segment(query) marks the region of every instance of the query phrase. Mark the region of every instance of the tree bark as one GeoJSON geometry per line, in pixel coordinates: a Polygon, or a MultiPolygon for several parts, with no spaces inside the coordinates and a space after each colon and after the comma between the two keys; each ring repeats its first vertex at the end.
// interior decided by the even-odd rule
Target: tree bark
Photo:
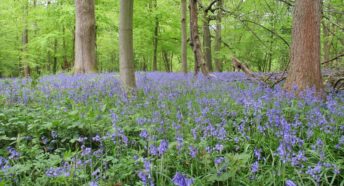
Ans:
{"type": "Polygon", "coordinates": [[[91,73],[97,71],[96,58],[96,30],[95,11],[94,0],[75,0],[76,8],[76,19],[75,42],[75,62],[74,69],[75,73],[91,73]]]}
{"type": "Polygon", "coordinates": [[[119,34],[120,56],[120,76],[123,86],[127,89],[136,89],[135,72],[133,59],[133,6],[134,0],[120,0],[120,7],[119,34]]]}
{"type": "Polygon", "coordinates": [[[198,11],[197,0],[190,0],[190,26],[191,40],[190,44],[193,49],[193,50],[195,57],[195,75],[198,75],[199,71],[200,68],[203,74],[203,75],[208,76],[208,71],[206,63],[204,61],[203,52],[202,54],[201,46],[198,29],[198,11]]]}
{"type": "MultiPolygon", "coordinates": [[[[158,70],[157,65],[157,55],[158,45],[159,29],[159,21],[158,17],[155,17],[154,33],[153,40],[154,49],[153,60],[153,71],[157,71],[158,70]]],[[[157,9],[157,0],[154,0],[153,8],[156,9],[157,9]]]]}
{"type": "Polygon", "coordinates": [[[215,55],[215,65],[216,71],[221,72],[223,71],[222,62],[221,58],[219,57],[221,49],[222,43],[222,21],[223,11],[222,13],[223,5],[223,0],[218,0],[217,5],[218,12],[216,18],[216,24],[215,41],[215,55]]]}
{"type": "Polygon", "coordinates": [[[203,20],[203,46],[205,55],[205,59],[207,66],[207,67],[210,72],[213,71],[212,64],[212,59],[211,42],[211,38],[209,24],[210,21],[208,15],[208,11],[204,11],[203,20]]]}
{"type": "Polygon", "coordinates": [[[27,0],[25,1],[24,10],[24,27],[22,35],[22,43],[23,47],[22,50],[23,54],[21,60],[22,58],[22,63],[24,67],[24,75],[25,77],[29,77],[31,73],[30,65],[29,67],[26,51],[27,53],[28,37],[28,27],[27,29],[28,23],[28,16],[29,2],[27,0]]]}
{"type": "Polygon", "coordinates": [[[320,33],[321,13],[321,9],[320,0],[297,0],[295,6],[293,17],[292,45],[291,52],[291,63],[285,85],[285,89],[289,91],[293,91],[295,87],[297,95],[301,91],[303,91],[309,88],[315,88],[319,96],[323,96],[324,92],[320,66],[320,33]]]}
{"type": "Polygon", "coordinates": [[[181,0],[181,13],[182,17],[181,21],[182,29],[182,52],[181,50],[182,56],[182,71],[186,74],[188,72],[187,65],[187,27],[186,23],[187,11],[187,5],[186,0],[181,0]]]}
{"type": "Polygon", "coordinates": [[[53,74],[56,74],[57,70],[57,65],[58,61],[57,56],[57,43],[58,45],[57,40],[55,37],[54,42],[54,55],[53,70],[53,74]]]}
{"type": "MultiPolygon", "coordinates": [[[[326,19],[324,17],[325,11],[324,13],[324,9],[323,7],[322,9],[322,15],[323,37],[323,61],[329,61],[330,59],[330,51],[331,45],[330,40],[329,36],[330,37],[329,33],[330,31],[330,25],[328,25],[326,19]]],[[[330,7],[331,0],[329,0],[328,3],[329,7],[328,7],[330,10],[331,6],[330,7]]],[[[321,4],[324,8],[324,0],[321,0],[321,4]]],[[[328,65],[327,63],[326,66],[328,65]]]]}
{"type": "Polygon", "coordinates": [[[63,64],[62,68],[63,70],[67,70],[69,69],[69,65],[67,55],[67,45],[65,35],[66,34],[65,31],[65,26],[63,26],[63,36],[62,40],[63,39],[62,43],[63,47],[63,64]]]}

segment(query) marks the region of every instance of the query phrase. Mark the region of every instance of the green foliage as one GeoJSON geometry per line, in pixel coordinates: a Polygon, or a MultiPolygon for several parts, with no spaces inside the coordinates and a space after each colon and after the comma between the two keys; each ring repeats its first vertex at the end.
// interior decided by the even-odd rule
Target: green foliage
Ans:
{"type": "MultiPolygon", "coordinates": [[[[21,76],[23,68],[23,60],[29,64],[33,73],[42,74],[49,74],[53,72],[54,59],[57,59],[57,71],[70,71],[73,65],[74,53],[74,31],[75,19],[74,0],[62,0],[50,1],[49,6],[46,1],[38,0],[33,1],[23,0],[18,1],[2,0],[0,7],[0,61],[0,76],[21,76]],[[23,50],[22,36],[25,26],[28,30],[29,39],[27,50],[23,50]],[[28,16],[24,14],[25,5],[29,1],[28,16]]],[[[213,52],[213,57],[220,57],[224,64],[224,70],[231,71],[231,57],[235,56],[247,64],[255,71],[277,71],[285,69],[289,60],[289,49],[286,43],[291,44],[292,7],[281,1],[271,0],[253,0],[247,1],[235,0],[233,1],[224,1],[224,13],[222,21],[223,30],[222,37],[224,44],[220,52],[213,52]]],[[[180,55],[181,45],[180,1],[174,1],[157,0],[157,6],[154,5],[155,0],[141,0],[134,3],[134,30],[135,64],[137,71],[152,70],[154,30],[158,19],[158,70],[162,71],[166,70],[162,53],[167,52],[172,55],[173,71],[181,71],[180,55]]],[[[101,0],[96,0],[97,48],[97,59],[99,71],[118,71],[119,67],[118,24],[119,10],[119,1],[101,0]]],[[[322,33],[322,39],[330,41],[330,53],[328,57],[332,58],[340,54],[344,48],[342,27],[343,17],[340,12],[343,12],[343,1],[339,0],[324,1],[324,16],[323,22],[330,30],[330,35],[326,36],[322,33]]],[[[189,63],[189,70],[193,69],[193,56],[190,46],[188,55],[189,63]]],[[[210,21],[211,33],[214,42],[216,20],[210,21]]],[[[200,8],[199,17],[199,25],[202,26],[202,8],[200,8]]],[[[339,67],[342,59],[338,59],[332,66],[339,67]]],[[[210,17],[217,16],[218,10],[209,13],[210,17]]],[[[201,2],[205,7],[212,1],[205,0],[201,2]]]]}

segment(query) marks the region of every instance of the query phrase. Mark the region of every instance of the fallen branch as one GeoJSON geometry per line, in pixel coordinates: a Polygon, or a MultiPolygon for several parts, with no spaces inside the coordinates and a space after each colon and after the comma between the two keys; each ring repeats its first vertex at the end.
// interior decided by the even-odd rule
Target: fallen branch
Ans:
{"type": "Polygon", "coordinates": [[[232,63],[233,67],[239,71],[242,70],[246,75],[250,77],[255,78],[255,76],[251,70],[244,64],[241,63],[237,58],[233,57],[232,59],[232,63]]]}

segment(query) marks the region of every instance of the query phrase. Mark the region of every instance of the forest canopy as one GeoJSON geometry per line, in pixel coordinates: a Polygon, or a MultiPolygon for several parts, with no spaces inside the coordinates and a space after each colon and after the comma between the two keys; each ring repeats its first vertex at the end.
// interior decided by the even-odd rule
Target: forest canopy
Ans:
{"type": "MultiPolygon", "coordinates": [[[[73,0],[1,0],[0,7],[0,76],[22,76],[24,62],[29,65],[33,74],[48,74],[71,70],[74,63],[75,4],[73,0]],[[23,46],[23,30],[27,30],[28,40],[27,45],[23,46]]],[[[291,43],[292,15],[294,1],[258,0],[234,0],[223,2],[222,15],[222,44],[219,51],[214,50],[216,31],[216,17],[219,11],[215,5],[208,13],[212,52],[212,60],[219,59],[223,65],[223,71],[232,71],[230,60],[234,56],[243,61],[253,70],[265,72],[274,71],[283,71],[288,64],[291,43]]],[[[181,24],[180,1],[174,0],[169,1],[157,0],[140,0],[134,2],[134,63],[137,71],[153,71],[154,54],[157,56],[157,71],[182,71],[181,56],[181,24]]],[[[110,72],[119,70],[119,45],[118,41],[119,9],[119,1],[107,0],[95,0],[96,24],[96,56],[99,72],[110,72]]],[[[342,0],[327,0],[323,2],[322,14],[321,39],[322,47],[321,51],[322,61],[327,61],[343,53],[344,49],[344,23],[344,4],[342,0]]],[[[201,0],[199,8],[199,14],[200,36],[204,36],[204,32],[202,28],[204,17],[204,9],[213,1],[207,0],[201,0]]],[[[343,66],[343,58],[338,59],[328,65],[334,67],[343,66]]],[[[193,58],[191,49],[190,46],[187,58],[192,62],[193,58]]],[[[192,71],[194,63],[188,62],[188,69],[192,71]]]]}

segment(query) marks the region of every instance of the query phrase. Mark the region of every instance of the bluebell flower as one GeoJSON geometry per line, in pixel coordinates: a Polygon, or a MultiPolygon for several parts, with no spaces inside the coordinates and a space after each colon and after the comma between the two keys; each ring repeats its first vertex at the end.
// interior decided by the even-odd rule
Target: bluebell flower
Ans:
{"type": "Polygon", "coordinates": [[[197,148],[193,147],[194,146],[189,146],[190,155],[193,159],[194,158],[196,157],[198,153],[197,148]]]}
{"type": "Polygon", "coordinates": [[[95,181],[91,181],[89,184],[89,186],[98,186],[98,183],[95,181]]]}
{"type": "Polygon", "coordinates": [[[193,184],[194,180],[193,178],[189,178],[182,174],[178,172],[176,172],[176,174],[174,176],[172,180],[174,184],[174,185],[179,186],[191,186],[193,184]]]}
{"type": "Polygon", "coordinates": [[[159,151],[159,155],[163,155],[168,149],[168,141],[166,140],[162,140],[160,143],[158,151],[159,151]]]}
{"type": "Polygon", "coordinates": [[[157,156],[158,154],[158,149],[155,145],[151,144],[149,148],[149,152],[152,156],[153,155],[157,156]]]}
{"type": "Polygon", "coordinates": [[[148,177],[147,174],[142,171],[139,171],[138,176],[145,186],[146,184],[147,186],[148,181],[148,177]]]}
{"type": "Polygon", "coordinates": [[[140,133],[140,137],[144,139],[147,139],[149,135],[147,131],[148,130],[142,130],[140,133]]]}
{"type": "Polygon", "coordinates": [[[144,167],[146,172],[150,172],[151,168],[151,162],[149,160],[145,159],[144,160],[144,167]]]}
{"type": "Polygon", "coordinates": [[[253,163],[251,167],[251,172],[254,173],[258,172],[259,168],[259,164],[257,160],[256,162],[253,163]]]}
{"type": "Polygon", "coordinates": [[[91,139],[96,142],[101,142],[102,140],[102,138],[97,134],[96,136],[91,139]]]}
{"type": "Polygon", "coordinates": [[[20,157],[20,153],[15,150],[14,148],[10,147],[7,148],[7,149],[10,154],[8,158],[11,159],[16,160],[20,157]]]}
{"type": "Polygon", "coordinates": [[[220,165],[223,161],[224,163],[225,158],[223,157],[219,157],[215,159],[214,162],[216,166],[220,165]]]}
{"type": "Polygon", "coordinates": [[[79,142],[83,144],[87,139],[87,137],[83,137],[81,136],[76,140],[79,142]]]}
{"type": "Polygon", "coordinates": [[[100,172],[101,173],[99,168],[97,169],[93,172],[92,171],[92,176],[98,178],[100,176],[100,172]]]}
{"type": "Polygon", "coordinates": [[[285,183],[285,186],[297,186],[293,181],[289,180],[288,179],[285,183]]]}
{"type": "Polygon", "coordinates": [[[308,167],[308,171],[307,169],[306,174],[310,175],[310,176],[318,182],[320,181],[320,176],[322,169],[322,167],[320,163],[319,163],[314,167],[308,167]]]}
{"type": "Polygon", "coordinates": [[[92,150],[90,149],[92,148],[85,147],[83,144],[81,147],[82,151],[81,155],[84,156],[90,155],[92,150]]]}
{"type": "Polygon", "coordinates": [[[223,150],[224,146],[221,144],[216,144],[215,146],[215,150],[219,152],[221,152],[223,150]]]}
{"type": "Polygon", "coordinates": [[[183,137],[179,136],[176,137],[177,144],[176,148],[180,151],[182,149],[184,141],[183,143],[183,137]]]}
{"type": "Polygon", "coordinates": [[[257,159],[260,160],[261,158],[261,154],[262,150],[260,149],[255,148],[254,150],[254,154],[257,159]]]}

